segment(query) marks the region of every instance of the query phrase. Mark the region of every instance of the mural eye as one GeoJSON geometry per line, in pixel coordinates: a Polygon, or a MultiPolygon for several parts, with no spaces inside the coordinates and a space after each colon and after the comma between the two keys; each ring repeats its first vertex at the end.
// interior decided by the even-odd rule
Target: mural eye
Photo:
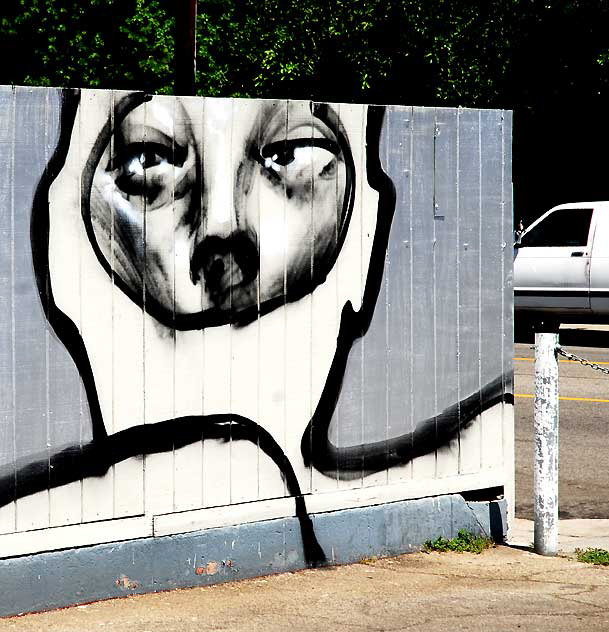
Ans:
{"type": "Polygon", "coordinates": [[[299,147],[295,149],[295,155],[294,160],[288,168],[288,172],[289,176],[302,177],[330,178],[335,176],[338,157],[334,152],[316,145],[304,147],[299,147]]]}
{"type": "Polygon", "coordinates": [[[140,155],[132,158],[128,166],[128,170],[133,173],[136,173],[142,170],[167,162],[166,158],[153,150],[148,149],[144,149],[140,155]]]}
{"type": "Polygon", "coordinates": [[[123,168],[134,173],[141,173],[142,169],[147,169],[164,163],[168,163],[179,167],[182,166],[186,157],[186,151],[178,145],[167,145],[155,142],[137,142],[130,143],[120,148],[110,164],[109,169],[112,170],[123,168]]]}
{"type": "Polygon", "coordinates": [[[261,150],[262,163],[271,177],[287,180],[306,178],[310,180],[312,176],[319,177],[329,177],[334,175],[337,159],[340,154],[340,147],[335,141],[325,138],[314,138],[308,137],[282,140],[265,145],[261,150]]]}
{"type": "Polygon", "coordinates": [[[262,148],[261,153],[266,168],[269,169],[279,170],[280,167],[284,167],[291,163],[294,159],[294,150],[296,146],[293,141],[289,141],[285,140],[268,144],[262,148]]]}
{"type": "Polygon", "coordinates": [[[169,179],[174,167],[181,167],[184,163],[186,156],[186,150],[177,145],[168,145],[151,142],[138,142],[128,144],[117,152],[116,156],[111,160],[108,170],[116,172],[115,182],[118,188],[127,195],[132,196],[138,195],[146,198],[149,203],[154,201],[163,187],[170,184],[169,179]]]}

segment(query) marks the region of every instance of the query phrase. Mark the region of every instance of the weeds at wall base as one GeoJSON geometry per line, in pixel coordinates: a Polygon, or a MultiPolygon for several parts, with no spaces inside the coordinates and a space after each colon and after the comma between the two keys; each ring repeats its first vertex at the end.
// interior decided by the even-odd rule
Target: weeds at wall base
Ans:
{"type": "Polygon", "coordinates": [[[484,550],[495,547],[495,541],[490,537],[474,535],[466,530],[460,530],[456,538],[448,539],[441,536],[434,540],[427,540],[424,544],[424,550],[427,552],[467,552],[479,554],[484,550]]]}
{"type": "Polygon", "coordinates": [[[578,561],[595,565],[605,566],[609,566],[609,551],[598,548],[590,548],[586,549],[576,549],[575,551],[576,557],[578,561]]]}

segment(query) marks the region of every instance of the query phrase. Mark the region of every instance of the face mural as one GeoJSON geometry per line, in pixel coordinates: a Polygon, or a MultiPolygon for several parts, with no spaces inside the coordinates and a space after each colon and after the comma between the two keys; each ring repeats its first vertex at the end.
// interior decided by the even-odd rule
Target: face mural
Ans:
{"type": "MultiPolygon", "coordinates": [[[[38,295],[48,323],[73,360],[84,389],[82,401],[90,413],[91,431],[77,446],[29,459],[21,470],[18,497],[93,477],[104,477],[116,465],[129,461],[161,479],[175,476],[157,458],[170,453],[191,485],[205,475],[213,497],[204,502],[147,506],[140,511],[155,514],[294,496],[308,563],[325,561],[304,502],[307,496],[396,468],[451,443],[483,411],[507,400],[504,365],[478,362],[486,333],[477,315],[483,289],[490,296],[500,284],[466,274],[480,269],[480,253],[467,244],[457,260],[458,241],[483,233],[480,210],[472,205],[471,217],[436,214],[444,173],[458,173],[453,160],[441,171],[436,119],[413,131],[413,109],[308,102],[172,97],[101,91],[63,92],[60,133],[36,192],[31,219],[31,245],[38,295]],[[474,372],[450,355],[456,346],[474,372]],[[230,492],[213,496],[214,488],[225,486],[230,492]],[[416,148],[428,140],[428,154],[416,148]]],[[[462,189],[479,204],[481,190],[464,179],[462,189]]],[[[481,137],[473,117],[460,138],[470,131],[473,144],[481,137]]],[[[494,311],[491,322],[500,324],[503,313],[494,311]]],[[[132,484],[116,476],[113,486],[132,484]]],[[[471,167],[471,182],[481,172],[471,167]]],[[[472,144],[472,157],[483,150],[472,144]]]]}
{"type": "Polygon", "coordinates": [[[235,117],[228,102],[207,100],[202,110],[200,100],[155,99],[141,103],[127,96],[115,106],[111,133],[105,130],[87,162],[84,205],[85,221],[90,222],[96,250],[102,262],[124,292],[161,323],[179,329],[194,329],[212,325],[247,323],[277,305],[303,297],[323,281],[335,261],[347,224],[353,193],[353,160],[345,132],[335,112],[329,107],[290,102],[242,102],[235,117]]]}
{"type": "MultiPolygon", "coordinates": [[[[344,312],[364,314],[363,301],[370,288],[365,281],[370,266],[372,288],[382,273],[383,253],[393,212],[393,185],[380,169],[378,147],[383,109],[298,102],[152,97],[140,94],[90,93],[72,103],[71,124],[68,104],[59,164],[48,183],[48,242],[35,249],[49,254],[38,262],[50,323],[77,362],[84,380],[94,424],[94,438],[83,461],[84,477],[92,463],[96,471],[125,458],[177,449],[205,439],[230,440],[232,459],[240,442],[251,442],[276,465],[289,494],[294,496],[308,558],[313,563],[324,559],[307,515],[303,493],[311,491],[310,463],[302,451],[308,426],[323,397],[340,389],[341,375],[328,379],[345,361],[336,352],[344,312]]],[[[323,404],[328,426],[333,408],[323,404]]]]}

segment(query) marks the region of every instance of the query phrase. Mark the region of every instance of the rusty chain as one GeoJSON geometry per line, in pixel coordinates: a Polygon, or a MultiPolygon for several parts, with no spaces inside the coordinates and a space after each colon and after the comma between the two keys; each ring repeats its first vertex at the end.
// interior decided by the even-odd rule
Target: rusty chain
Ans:
{"type": "Polygon", "coordinates": [[[601,366],[595,363],[589,361],[565,350],[559,345],[557,347],[557,353],[574,362],[578,362],[584,366],[587,366],[593,369],[609,375],[609,369],[601,366]]]}

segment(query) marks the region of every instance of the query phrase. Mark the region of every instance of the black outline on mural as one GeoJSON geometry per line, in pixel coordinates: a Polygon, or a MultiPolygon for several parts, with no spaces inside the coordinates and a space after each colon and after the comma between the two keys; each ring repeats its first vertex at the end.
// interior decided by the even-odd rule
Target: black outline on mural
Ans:
{"type": "MultiPolygon", "coordinates": [[[[250,441],[256,443],[276,464],[285,480],[288,491],[295,499],[296,514],[301,530],[305,560],[310,567],[322,564],[327,560],[319,543],[292,465],[273,437],[252,420],[232,414],[184,417],[133,427],[109,436],[104,427],[94,377],[84,343],[76,326],[55,304],[49,277],[49,188],[65,164],[80,96],[79,90],[64,90],[59,142],[38,186],[34,200],[31,222],[32,253],[39,294],[47,320],[76,363],[85,388],[93,426],[93,440],[89,444],[71,447],[51,456],[46,454],[15,464],[16,468],[11,474],[0,477],[0,506],[17,498],[92,476],[103,476],[111,466],[132,457],[168,451],[205,439],[250,441]]],[[[303,437],[301,446],[305,462],[324,472],[337,469],[371,471],[406,462],[418,455],[431,452],[449,441],[479,413],[500,401],[512,402],[512,395],[501,392],[501,377],[477,393],[436,416],[417,425],[415,432],[387,441],[347,448],[335,448],[328,439],[328,429],[341,389],[348,355],[355,340],[363,336],[369,328],[383,277],[384,263],[395,206],[395,190],[392,182],[382,169],[379,154],[380,135],[385,107],[369,105],[366,131],[368,183],[379,193],[378,215],[369,268],[361,309],[356,313],[349,301],[342,309],[337,348],[319,404],[303,437]]],[[[149,96],[138,93],[131,98],[143,102],[149,96]]]]}
{"type": "Polygon", "coordinates": [[[356,312],[348,301],[342,309],[336,352],[318,405],[302,439],[301,450],[306,465],[312,465],[321,472],[336,474],[343,472],[371,473],[410,461],[414,458],[431,452],[455,439],[482,412],[501,402],[513,403],[513,395],[503,392],[503,375],[497,378],[472,395],[446,409],[434,417],[418,422],[414,431],[397,437],[377,442],[347,447],[337,447],[330,441],[328,432],[341,390],[349,354],[355,341],[366,334],[370,326],[383,279],[385,260],[396,201],[395,186],[383,169],[380,159],[380,142],[384,111],[383,106],[369,106],[366,133],[366,159],[368,184],[379,193],[378,217],[361,309],[356,312]]]}

